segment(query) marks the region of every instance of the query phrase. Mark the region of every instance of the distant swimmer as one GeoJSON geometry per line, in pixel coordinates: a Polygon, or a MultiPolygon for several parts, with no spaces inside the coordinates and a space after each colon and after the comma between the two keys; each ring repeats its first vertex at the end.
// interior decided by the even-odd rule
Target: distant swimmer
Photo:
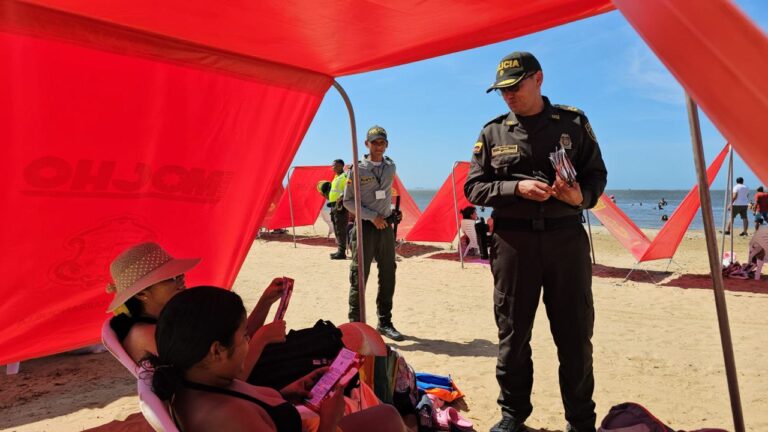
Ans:
{"type": "Polygon", "coordinates": [[[664,213],[661,217],[661,221],[666,221],[668,220],[668,216],[665,214],[664,213]]]}
{"type": "Polygon", "coordinates": [[[613,195],[610,195],[610,198],[613,203],[616,203],[616,200],[615,195],[611,194],[613,195]]]}

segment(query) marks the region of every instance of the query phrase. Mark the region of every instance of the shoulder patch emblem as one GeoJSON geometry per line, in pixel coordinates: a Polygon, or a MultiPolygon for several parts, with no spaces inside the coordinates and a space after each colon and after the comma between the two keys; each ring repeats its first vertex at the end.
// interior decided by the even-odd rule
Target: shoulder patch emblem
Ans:
{"type": "Polygon", "coordinates": [[[572,141],[570,135],[566,133],[561,134],[561,135],[559,143],[565,149],[572,149],[572,141]]]}
{"type": "Polygon", "coordinates": [[[597,142],[597,139],[595,134],[589,122],[586,122],[585,127],[585,128],[589,136],[593,141],[597,142]]]}
{"type": "Polygon", "coordinates": [[[474,145],[473,152],[476,156],[477,155],[481,153],[483,144],[482,142],[478,142],[474,145]]]}

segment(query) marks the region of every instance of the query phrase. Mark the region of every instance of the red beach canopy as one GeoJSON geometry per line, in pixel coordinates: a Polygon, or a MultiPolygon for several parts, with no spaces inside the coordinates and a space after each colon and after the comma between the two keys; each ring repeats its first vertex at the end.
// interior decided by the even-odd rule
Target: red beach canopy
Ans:
{"type": "MultiPolygon", "coordinates": [[[[333,77],[385,68],[500,41],[613,10],[609,0],[532,0],[509,7],[509,1],[382,1],[288,0],[277,2],[214,2],[198,0],[134,1],[46,0],[4,0],[0,4],[0,160],[8,162],[0,174],[2,206],[0,241],[4,248],[0,269],[4,282],[0,289],[0,365],[95,343],[109,298],[105,291],[110,260],[126,246],[144,240],[157,240],[178,257],[202,257],[202,263],[187,276],[190,283],[231,286],[271,201],[274,187],[283,177],[333,77]]],[[[726,0],[697,1],[691,0],[613,1],[762,180],[768,182],[768,152],[761,151],[768,126],[761,116],[768,111],[768,44],[763,33],[726,0]]]]}

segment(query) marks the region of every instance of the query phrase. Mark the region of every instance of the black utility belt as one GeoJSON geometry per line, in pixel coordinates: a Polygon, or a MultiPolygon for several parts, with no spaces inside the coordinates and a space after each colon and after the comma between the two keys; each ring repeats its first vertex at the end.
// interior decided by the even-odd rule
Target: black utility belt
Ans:
{"type": "Polygon", "coordinates": [[[581,215],[574,215],[565,217],[553,218],[523,219],[514,218],[493,217],[493,230],[526,231],[530,232],[539,231],[551,231],[561,229],[570,228],[582,225],[581,215]]]}
{"type": "MultiPolygon", "coordinates": [[[[391,214],[391,215],[383,219],[389,224],[387,225],[394,225],[396,220],[394,214],[391,214]]],[[[364,218],[363,222],[369,224],[373,226],[375,226],[376,225],[372,222],[374,221],[366,220],[364,218]]]]}

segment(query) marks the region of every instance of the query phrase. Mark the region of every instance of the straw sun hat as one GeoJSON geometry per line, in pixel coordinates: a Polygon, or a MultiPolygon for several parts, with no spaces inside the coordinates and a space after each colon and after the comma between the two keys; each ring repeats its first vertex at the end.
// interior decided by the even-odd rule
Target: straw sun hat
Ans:
{"type": "Polygon", "coordinates": [[[107,286],[107,292],[114,293],[115,297],[110,304],[107,311],[111,312],[117,309],[133,296],[145,289],[159,282],[176,277],[188,271],[200,262],[200,258],[188,259],[178,259],[174,258],[158,244],[153,242],[148,242],[133,246],[123,252],[113,260],[110,266],[110,271],[113,282],[107,286]]]}

